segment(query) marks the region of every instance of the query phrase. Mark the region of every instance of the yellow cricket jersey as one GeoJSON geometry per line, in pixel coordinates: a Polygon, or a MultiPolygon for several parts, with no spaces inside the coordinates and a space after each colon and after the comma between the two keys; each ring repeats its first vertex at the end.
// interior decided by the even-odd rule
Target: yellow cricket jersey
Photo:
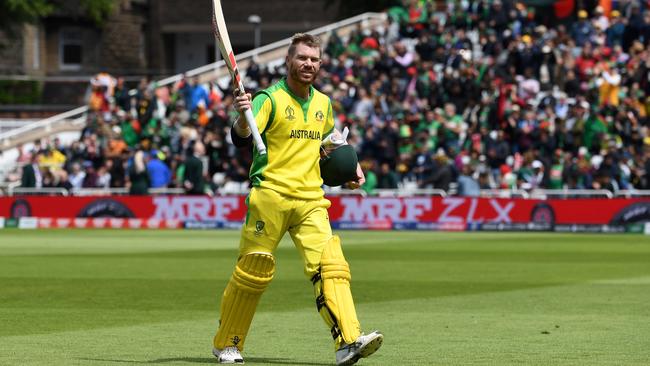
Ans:
{"type": "Polygon", "coordinates": [[[254,98],[252,107],[259,131],[267,149],[267,155],[260,155],[253,144],[253,163],[250,170],[250,178],[253,185],[269,188],[287,196],[305,199],[318,199],[323,197],[319,163],[321,141],[333,131],[334,123],[331,102],[328,96],[318,91],[312,85],[307,101],[291,93],[285,78],[270,87],[258,93],[254,98]]]}

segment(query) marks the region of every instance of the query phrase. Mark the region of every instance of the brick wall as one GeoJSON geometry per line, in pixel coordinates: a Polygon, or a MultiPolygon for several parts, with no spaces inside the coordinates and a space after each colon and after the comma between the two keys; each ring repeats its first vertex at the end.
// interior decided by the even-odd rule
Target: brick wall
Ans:
{"type": "Polygon", "coordinates": [[[26,25],[25,27],[23,41],[23,71],[28,74],[41,76],[45,74],[44,60],[45,61],[44,55],[46,51],[45,44],[45,38],[40,26],[38,25],[26,25]]]}
{"type": "Polygon", "coordinates": [[[0,74],[15,74],[21,72],[23,64],[23,43],[22,39],[11,39],[6,35],[0,31],[0,44],[4,46],[0,48],[0,74]]]}
{"type": "Polygon", "coordinates": [[[146,66],[144,50],[145,45],[143,25],[145,22],[141,15],[129,13],[119,13],[110,18],[103,27],[101,41],[100,56],[98,64],[105,70],[122,70],[122,74],[131,74],[146,73],[146,66]]]}

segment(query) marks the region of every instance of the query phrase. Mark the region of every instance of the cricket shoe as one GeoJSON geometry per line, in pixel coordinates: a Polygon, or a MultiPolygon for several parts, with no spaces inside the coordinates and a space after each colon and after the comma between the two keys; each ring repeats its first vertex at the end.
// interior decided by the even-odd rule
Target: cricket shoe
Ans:
{"type": "Polygon", "coordinates": [[[368,357],[377,351],[381,347],[383,340],[383,335],[378,331],[374,331],[367,335],[362,334],[362,335],[358,337],[354,343],[346,344],[342,345],[336,352],[336,362],[337,366],[354,365],[359,359],[368,357]]]}
{"type": "Polygon", "coordinates": [[[225,348],[222,350],[216,349],[218,348],[213,348],[212,352],[214,356],[218,358],[218,363],[225,364],[244,364],[244,361],[237,347],[231,346],[225,348]]]}

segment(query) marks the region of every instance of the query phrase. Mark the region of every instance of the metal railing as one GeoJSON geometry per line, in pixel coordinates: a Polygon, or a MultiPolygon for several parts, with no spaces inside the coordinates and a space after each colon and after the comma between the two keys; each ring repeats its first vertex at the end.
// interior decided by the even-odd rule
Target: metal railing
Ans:
{"type": "Polygon", "coordinates": [[[611,191],[602,189],[595,190],[583,189],[563,189],[559,190],[543,189],[534,189],[530,194],[529,198],[536,199],[559,198],[606,198],[610,199],[614,197],[614,195],[611,191]]]}
{"type": "Polygon", "coordinates": [[[8,195],[11,190],[13,193],[13,189],[20,186],[21,182],[19,181],[17,182],[1,182],[0,185],[0,196],[7,195],[8,195]]]}
{"type": "Polygon", "coordinates": [[[85,121],[84,114],[88,111],[88,106],[83,106],[39,121],[28,123],[21,127],[10,130],[6,132],[0,133],[0,148],[9,148],[11,142],[19,136],[33,133],[33,132],[41,130],[46,132],[53,131],[55,126],[63,122],[67,122],[72,119],[73,124],[83,127],[85,121]]]}
{"type": "MultiPolygon", "coordinates": [[[[79,129],[83,128],[84,116],[88,111],[88,106],[82,106],[72,110],[38,121],[27,124],[23,126],[0,134],[0,148],[10,148],[18,137],[32,134],[37,131],[54,131],[55,126],[73,119],[79,129]]],[[[239,67],[243,72],[253,58],[267,56],[264,61],[268,63],[284,57],[284,52],[291,40],[287,38],[237,55],[239,67]]],[[[211,81],[228,75],[224,59],[219,61],[196,68],[189,71],[159,80],[156,84],[157,87],[170,85],[180,80],[185,76],[192,77],[202,75],[206,76],[204,81],[211,81]]],[[[386,20],[386,13],[365,13],[337,22],[307,32],[319,36],[326,35],[333,30],[338,30],[360,24],[364,27],[372,26],[386,20]]]]}
{"type": "Polygon", "coordinates": [[[19,187],[10,187],[7,191],[7,196],[26,195],[63,196],[69,196],[70,192],[64,188],[57,188],[43,187],[39,188],[19,187]]]}
{"type": "Polygon", "coordinates": [[[649,197],[650,195],[650,190],[621,190],[616,192],[615,191],[614,196],[618,198],[624,198],[643,197],[649,197]]]}
{"type": "MultiPolygon", "coordinates": [[[[16,185],[10,185],[4,189],[7,196],[32,195],[44,195],[67,196],[100,196],[123,195],[129,195],[129,189],[124,187],[118,188],[77,188],[70,190],[63,188],[34,188],[20,187],[16,185]]],[[[150,188],[147,194],[154,195],[174,195],[185,194],[185,190],[181,188],[150,188]]]]}
{"type": "Polygon", "coordinates": [[[418,196],[437,196],[444,197],[448,196],[448,192],[441,189],[377,189],[373,191],[373,195],[380,197],[395,197],[418,196]]]}
{"type": "Polygon", "coordinates": [[[120,195],[126,195],[129,193],[129,189],[124,187],[119,188],[77,188],[70,191],[71,195],[76,196],[99,196],[120,195]]]}
{"type": "Polygon", "coordinates": [[[530,196],[528,192],[524,190],[520,189],[484,189],[480,191],[480,197],[491,198],[529,198],[530,196]]]}
{"type": "MultiPolygon", "coordinates": [[[[129,188],[77,188],[70,190],[63,188],[35,188],[19,187],[20,182],[16,182],[4,186],[0,186],[0,195],[14,196],[27,195],[47,195],[70,196],[98,196],[129,195],[129,188]]],[[[212,193],[215,195],[247,195],[250,190],[246,184],[237,187],[231,186],[224,189],[220,189],[212,193]]],[[[147,191],[149,195],[180,195],[185,194],[184,188],[151,188],[147,191]]],[[[366,192],[362,190],[339,189],[325,188],[324,190],[326,194],[335,196],[346,195],[355,195],[366,196],[366,192]]]]}
{"type": "MultiPolygon", "coordinates": [[[[559,199],[602,198],[606,199],[619,198],[637,198],[650,197],[650,190],[622,190],[615,193],[608,190],[557,190],[541,189],[528,192],[521,190],[507,190],[489,189],[480,191],[480,198],[517,198],[545,200],[551,198],[559,199]]],[[[129,191],[127,187],[117,188],[84,188],[68,190],[64,188],[32,188],[20,187],[20,182],[0,183],[0,196],[37,195],[86,196],[128,195],[129,191]]],[[[393,197],[434,196],[443,197],[455,196],[455,194],[439,189],[376,189],[370,194],[360,189],[352,190],[339,187],[330,187],[324,186],[325,195],[335,196],[354,195],[365,197],[393,197]]],[[[211,194],[218,195],[245,195],[249,193],[248,182],[221,187],[211,194]]],[[[148,195],[181,195],[186,193],[183,188],[149,188],[148,195]]]]}
{"type": "Polygon", "coordinates": [[[39,121],[39,119],[16,119],[0,118],[0,133],[6,132],[18,128],[25,126],[27,124],[39,121]]]}
{"type": "Polygon", "coordinates": [[[360,189],[354,190],[347,189],[339,187],[329,187],[325,186],[324,191],[326,195],[335,196],[348,196],[352,195],[364,197],[368,196],[366,192],[360,189]]]}

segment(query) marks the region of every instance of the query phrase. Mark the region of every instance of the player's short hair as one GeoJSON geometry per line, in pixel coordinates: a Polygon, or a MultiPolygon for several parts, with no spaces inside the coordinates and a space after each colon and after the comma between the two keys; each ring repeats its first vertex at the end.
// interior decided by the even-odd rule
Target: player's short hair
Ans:
{"type": "Polygon", "coordinates": [[[319,49],[319,54],[323,53],[322,52],[321,47],[321,41],[319,37],[310,34],[302,33],[297,33],[292,36],[290,46],[288,50],[288,56],[290,57],[294,55],[297,45],[302,43],[310,47],[319,49]]]}

